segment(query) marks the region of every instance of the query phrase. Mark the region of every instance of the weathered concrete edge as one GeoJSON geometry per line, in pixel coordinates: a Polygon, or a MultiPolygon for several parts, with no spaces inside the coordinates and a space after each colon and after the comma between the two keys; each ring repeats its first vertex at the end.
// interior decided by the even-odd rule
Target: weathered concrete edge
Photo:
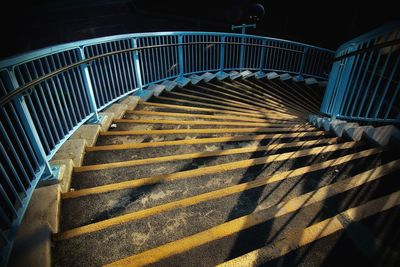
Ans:
{"type": "Polygon", "coordinates": [[[58,232],[59,228],[61,200],[60,193],[69,191],[74,166],[81,166],[85,152],[85,147],[95,145],[100,131],[107,130],[110,126],[114,118],[122,118],[126,110],[131,110],[135,109],[139,101],[139,97],[135,96],[127,96],[118,103],[112,105],[103,112],[99,113],[102,117],[102,121],[97,124],[85,124],[80,127],[61,147],[50,162],[51,166],[58,166],[60,170],[57,178],[42,184],[35,189],[32,199],[26,211],[25,223],[23,223],[18,231],[20,238],[20,244],[15,244],[16,253],[26,255],[23,259],[13,261],[10,266],[28,266],[27,263],[35,263],[35,266],[43,266],[48,267],[52,266],[51,259],[51,235],[58,232]],[[32,240],[41,239],[34,248],[23,246],[27,239],[32,240]],[[47,203],[49,207],[45,209],[39,208],[47,203]]]}
{"type": "Polygon", "coordinates": [[[363,140],[381,146],[386,146],[390,144],[395,144],[400,145],[400,130],[393,125],[389,125],[377,127],[369,126],[360,126],[359,124],[352,122],[348,122],[343,120],[333,119],[316,115],[309,115],[308,121],[313,125],[318,128],[322,128],[326,131],[330,131],[339,137],[345,136],[355,141],[363,140]]]}

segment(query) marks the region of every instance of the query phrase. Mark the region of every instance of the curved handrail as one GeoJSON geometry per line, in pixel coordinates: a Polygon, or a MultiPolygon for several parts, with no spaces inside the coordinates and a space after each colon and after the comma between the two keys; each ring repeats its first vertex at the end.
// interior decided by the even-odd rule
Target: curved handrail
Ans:
{"type": "Polygon", "coordinates": [[[1,228],[0,235],[5,241],[6,247],[0,251],[0,259],[7,259],[18,227],[33,191],[40,179],[53,176],[49,161],[62,145],[80,126],[91,118],[98,119],[98,112],[127,95],[144,93],[143,88],[157,82],[174,79],[183,84],[188,81],[188,75],[212,72],[226,78],[228,71],[240,71],[249,70],[264,74],[268,71],[286,72],[296,75],[325,79],[334,55],[334,51],[305,44],[280,39],[231,33],[189,32],[163,32],[151,33],[129,34],[105,37],[53,46],[19,55],[0,61],[0,133],[4,139],[0,147],[0,163],[8,168],[0,170],[14,192],[13,199],[1,193],[8,203],[0,208],[0,219],[6,221],[6,228],[1,228]],[[17,201],[23,205],[14,205],[17,201]]]}
{"type": "MultiPolygon", "coordinates": [[[[75,68],[81,65],[86,64],[99,59],[109,57],[114,55],[143,50],[150,49],[168,47],[186,46],[202,44],[221,44],[221,42],[211,42],[195,42],[176,44],[155,45],[135,48],[133,48],[115,51],[88,58],[69,65],[52,72],[23,85],[11,92],[4,96],[0,98],[0,106],[4,105],[11,101],[15,97],[24,93],[29,90],[33,87],[57,75],[73,68],[75,68]]],[[[233,42],[224,42],[224,45],[239,45],[270,48],[285,50],[301,54],[305,52],[292,49],[281,47],[265,45],[233,42]]]]}
{"type": "Polygon", "coordinates": [[[340,46],[336,53],[336,55],[323,101],[320,109],[321,113],[340,119],[372,123],[400,124],[399,112],[400,108],[398,101],[400,93],[399,73],[400,65],[400,20],[390,24],[386,25],[364,34],[340,46]]]}
{"type": "Polygon", "coordinates": [[[233,33],[215,32],[203,32],[189,31],[187,32],[155,32],[143,33],[125,34],[102,37],[77,41],[64,44],[55,45],[13,56],[0,60],[0,69],[6,68],[10,66],[23,63],[51,53],[61,52],[67,49],[78,48],[88,45],[93,45],[111,41],[116,41],[131,38],[138,38],[158,36],[175,36],[180,35],[184,36],[191,35],[195,36],[198,35],[212,36],[227,37],[250,38],[280,42],[288,42],[292,44],[303,46],[320,50],[329,53],[335,53],[335,51],[333,50],[304,43],[277,38],[246,34],[233,33]]]}

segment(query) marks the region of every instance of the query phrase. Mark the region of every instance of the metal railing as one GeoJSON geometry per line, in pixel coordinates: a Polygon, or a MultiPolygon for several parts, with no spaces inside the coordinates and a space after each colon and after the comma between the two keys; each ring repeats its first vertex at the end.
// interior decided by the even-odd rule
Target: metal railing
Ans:
{"type": "Polygon", "coordinates": [[[325,114],[337,118],[352,121],[374,124],[400,123],[400,50],[400,22],[395,22],[363,35],[341,46],[337,51],[322,105],[320,111],[325,114]]]}
{"type": "Polygon", "coordinates": [[[168,32],[164,33],[129,34],[82,41],[52,47],[20,55],[0,62],[0,131],[1,135],[0,154],[0,190],[1,264],[6,262],[18,227],[33,191],[40,180],[52,176],[53,170],[48,162],[59,148],[80,125],[89,121],[98,122],[98,111],[129,94],[141,94],[144,87],[169,79],[180,79],[188,75],[207,72],[217,72],[250,70],[260,72],[275,71],[322,79],[326,79],[333,56],[333,51],[299,43],[271,38],[237,34],[192,32],[168,32]]]}

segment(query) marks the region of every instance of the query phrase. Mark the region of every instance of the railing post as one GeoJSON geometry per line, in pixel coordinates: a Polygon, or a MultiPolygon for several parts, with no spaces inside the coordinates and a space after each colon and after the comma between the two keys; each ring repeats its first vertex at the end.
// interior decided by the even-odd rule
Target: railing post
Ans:
{"type": "Polygon", "coordinates": [[[295,77],[300,80],[303,79],[303,75],[302,75],[304,71],[305,65],[306,57],[308,53],[309,48],[308,47],[304,47],[304,50],[302,56],[300,65],[298,73],[299,74],[295,77]]]}
{"type": "Polygon", "coordinates": [[[181,44],[184,42],[183,41],[183,37],[180,33],[180,35],[178,35],[178,44],[180,44],[178,47],[178,57],[179,75],[179,79],[183,79],[184,74],[184,70],[183,53],[183,48],[181,44]]]}
{"type": "MultiPolygon", "coordinates": [[[[240,71],[243,71],[244,69],[244,56],[245,50],[244,50],[245,48],[243,43],[244,43],[245,38],[242,35],[241,40],[242,45],[241,43],[240,54],[240,62],[239,67],[240,71]]],[[[244,34],[244,32],[242,29],[242,34],[244,34]]]]}
{"type": "MultiPolygon", "coordinates": [[[[133,52],[134,66],[135,77],[139,91],[139,95],[142,93],[143,89],[143,85],[142,81],[140,65],[139,58],[139,53],[137,50],[133,52]]],[[[133,48],[138,48],[137,42],[137,38],[132,38],[132,44],[133,48]]]]}
{"type": "MultiPolygon", "coordinates": [[[[34,151],[40,165],[43,166],[43,173],[40,179],[44,180],[48,180],[54,177],[55,175],[54,169],[50,166],[48,159],[47,161],[47,156],[44,149],[32,119],[28,108],[25,101],[24,96],[18,96],[14,101],[13,99],[14,106],[23,126],[26,131],[27,136],[34,151]]],[[[8,71],[10,80],[5,82],[11,82],[9,88],[14,88],[14,90],[19,87],[18,83],[12,71],[8,71]]]]}
{"type": "Polygon", "coordinates": [[[221,74],[224,73],[225,50],[225,36],[221,36],[221,40],[220,43],[221,41],[220,50],[220,72],[221,74]]]}
{"type": "MultiPolygon", "coordinates": [[[[84,84],[88,98],[91,111],[93,112],[93,116],[89,121],[92,123],[96,123],[100,121],[99,114],[98,116],[97,106],[95,98],[88,68],[87,64],[81,64],[80,68],[81,68],[83,79],[84,84]]],[[[79,49],[79,58],[80,60],[84,60],[86,58],[84,52],[84,50],[81,46],[79,49]]]]}
{"type": "Polygon", "coordinates": [[[267,41],[265,40],[262,41],[262,46],[260,56],[260,62],[258,74],[261,75],[265,72],[262,71],[264,70],[265,62],[266,49],[267,41]]]}
{"type": "MultiPolygon", "coordinates": [[[[355,58],[355,56],[351,56],[351,57],[345,59],[343,65],[342,75],[340,76],[340,80],[338,85],[337,90],[335,97],[331,115],[333,116],[337,116],[342,115],[341,112],[342,102],[344,99],[345,93],[347,90],[349,84],[351,73],[351,72],[355,58]]],[[[351,47],[349,51],[347,52],[351,52],[354,51],[354,47],[351,47]]]]}

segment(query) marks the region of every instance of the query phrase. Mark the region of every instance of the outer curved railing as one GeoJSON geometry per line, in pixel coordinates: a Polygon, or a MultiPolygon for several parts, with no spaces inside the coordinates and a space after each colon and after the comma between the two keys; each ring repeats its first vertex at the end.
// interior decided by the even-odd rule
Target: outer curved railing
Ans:
{"type": "Polygon", "coordinates": [[[341,119],[366,123],[400,123],[400,22],[395,22],[360,36],[342,45],[337,51],[322,105],[320,111],[325,114],[341,119]]]}
{"type": "Polygon", "coordinates": [[[273,71],[284,72],[307,77],[326,79],[333,56],[333,51],[299,43],[271,38],[247,35],[220,33],[186,32],[165,32],[161,33],[129,34],[82,41],[51,47],[20,55],[0,62],[0,130],[1,136],[0,153],[1,157],[0,174],[0,215],[1,263],[6,262],[18,227],[33,191],[40,179],[53,176],[49,161],[66,139],[81,125],[91,119],[98,120],[98,111],[129,94],[140,94],[147,85],[169,79],[181,79],[188,75],[207,72],[218,72],[250,70],[260,72],[273,71]]]}

